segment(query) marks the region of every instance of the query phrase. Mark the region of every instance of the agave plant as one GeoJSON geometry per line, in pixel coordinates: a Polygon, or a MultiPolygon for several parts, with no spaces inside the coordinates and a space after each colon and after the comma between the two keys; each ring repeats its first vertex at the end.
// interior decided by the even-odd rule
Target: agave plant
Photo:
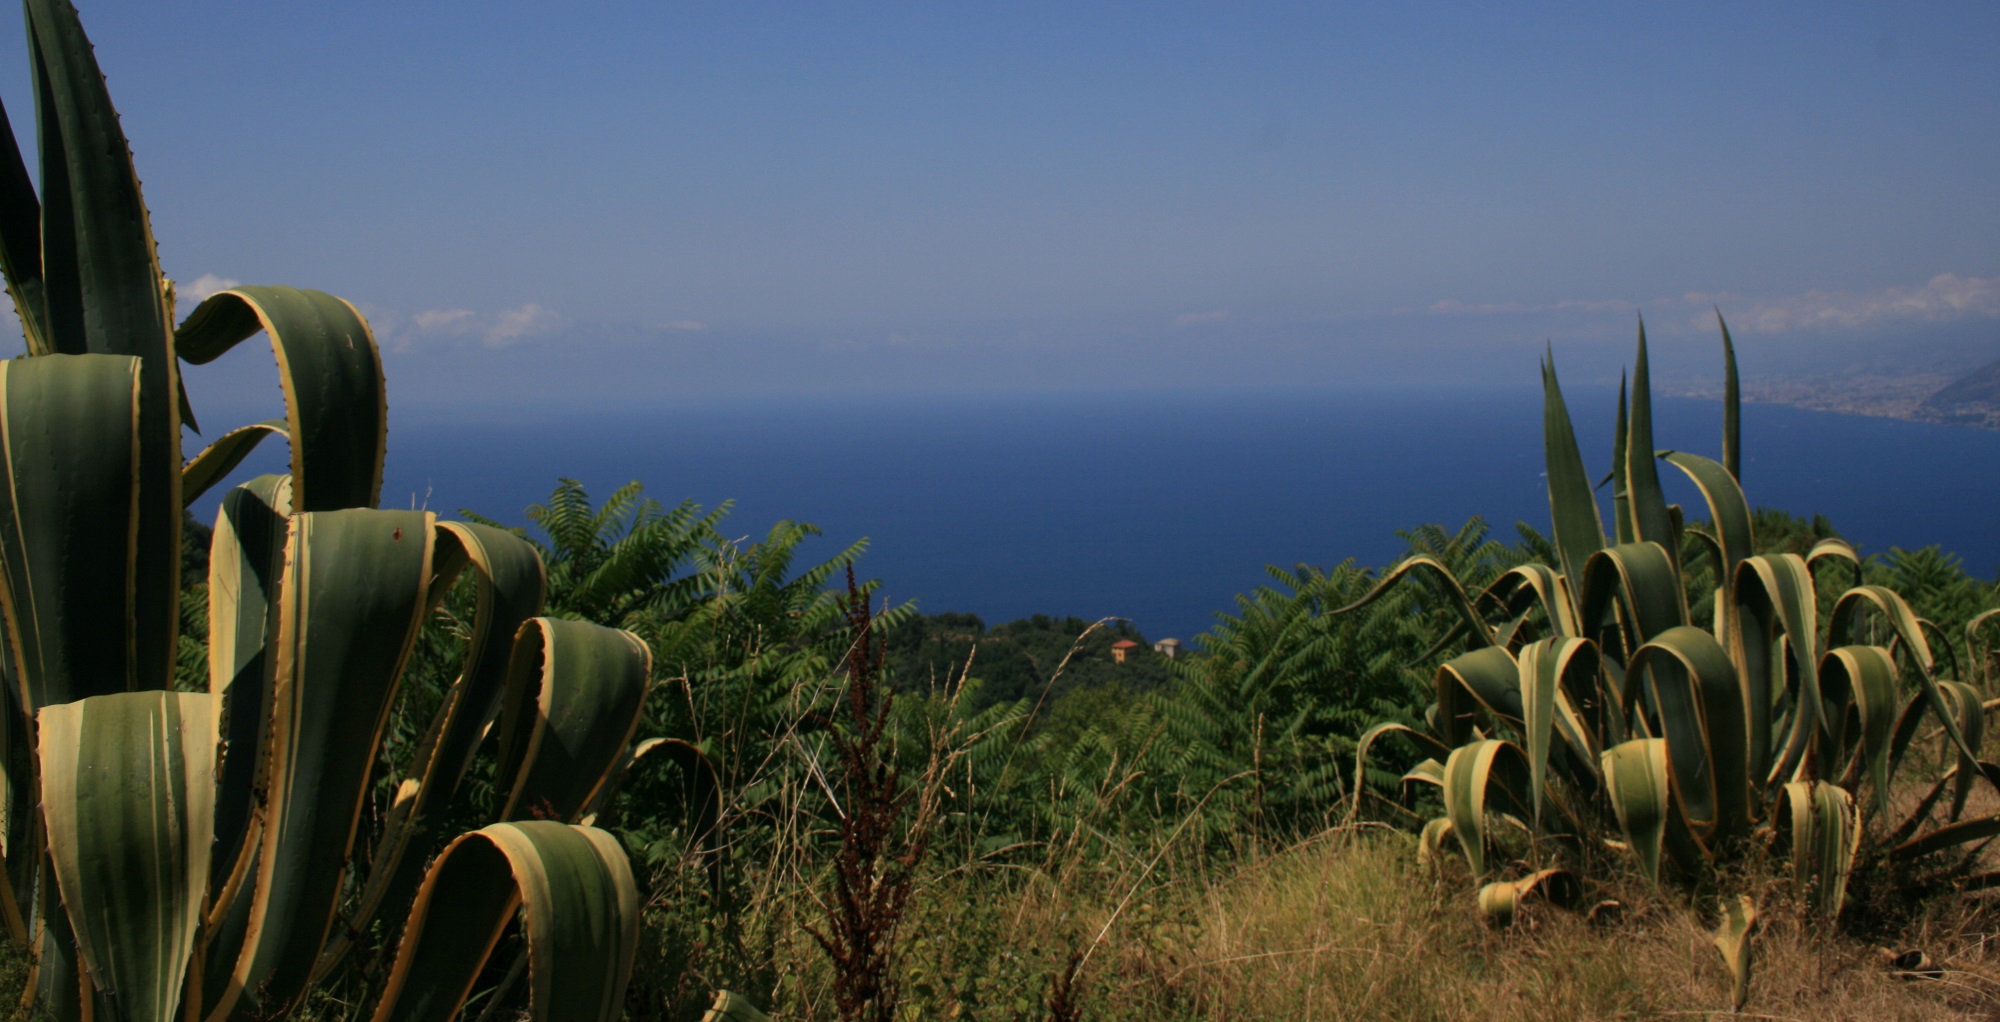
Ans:
{"type": "Polygon", "coordinates": [[[385,935],[394,960],[372,974],[376,1018],[446,1018],[456,1012],[517,916],[535,1015],[616,1018],[636,939],[638,899],[625,853],[611,835],[582,824],[626,755],[647,686],[649,653],[630,633],[540,615],[547,576],[531,545],[499,529],[372,507],[380,490],[386,408],[379,352],[366,322],[349,303],[319,292],[280,287],[237,287],[207,299],[177,328],[126,142],[76,11],[62,0],[26,2],[40,167],[38,195],[10,126],[0,132],[0,260],[30,357],[0,364],[0,602],[7,625],[0,795],[0,918],[14,944],[33,950],[33,998],[51,1018],[165,1019],[281,1016],[331,977],[372,965],[355,948],[385,935]],[[470,572],[477,599],[462,665],[406,776],[384,776],[382,734],[419,629],[459,576],[470,572]],[[259,440],[275,434],[291,444],[290,474],[258,478],[226,495],[212,540],[207,594],[208,691],[173,691],[181,620],[180,535],[183,509],[229,473],[259,440]],[[263,332],[282,371],[285,417],[228,433],[184,465],[180,430],[195,424],[179,379],[180,363],[205,364],[263,332]],[[467,765],[486,746],[498,745],[498,799],[469,811],[493,822],[445,842],[436,822],[462,816],[467,765]],[[374,848],[355,848],[369,791],[393,790],[374,848]]]}
{"type": "MultiPolygon", "coordinates": [[[[1851,873],[1861,864],[1918,865],[1932,855],[2000,835],[2000,817],[1964,814],[1973,787],[1997,771],[1977,758],[1983,737],[1982,692],[1956,674],[1957,647],[1888,587],[1859,584],[1856,551],[1840,539],[1822,540],[1805,553],[1757,554],[1751,514],[1740,485],[1740,433],[1734,349],[1723,323],[1726,381],[1722,460],[1655,448],[1643,323],[1627,408],[1622,388],[1614,446],[1612,529],[1607,536],[1550,357],[1543,362],[1545,448],[1556,563],[1524,563],[1474,592],[1435,558],[1417,556],[1399,563],[1356,607],[1415,574],[1432,576],[1450,598],[1467,651],[1439,667],[1426,729],[1384,723],[1363,734],[1356,762],[1361,771],[1376,740],[1406,733],[1431,755],[1403,778],[1438,790],[1445,812],[1423,829],[1427,854],[1457,848],[1483,886],[1481,904],[1503,919],[1526,888],[1509,875],[1519,860],[1587,865],[1607,851],[1630,857],[1647,878],[1708,875],[1713,866],[1764,846],[1788,858],[1805,893],[1829,918],[1842,911],[1851,873]],[[1915,809],[1892,817],[1890,798],[1927,722],[1933,722],[1951,766],[1915,782],[1915,809]],[[1662,461],[1688,476],[1706,504],[1707,523],[1688,523],[1663,494],[1658,467],[1662,461]],[[1691,592],[1712,608],[1705,623],[1690,612],[1691,592]],[[1821,591],[1839,592],[1822,613],[1821,591]]],[[[1740,959],[1754,908],[1730,908],[1725,956],[1740,959]]]]}

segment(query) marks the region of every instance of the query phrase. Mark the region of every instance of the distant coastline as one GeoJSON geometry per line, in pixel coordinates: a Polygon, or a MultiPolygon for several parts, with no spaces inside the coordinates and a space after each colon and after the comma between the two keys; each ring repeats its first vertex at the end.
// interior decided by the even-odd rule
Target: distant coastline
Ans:
{"type": "MultiPolygon", "coordinates": [[[[1743,402],[1778,405],[1840,414],[1949,425],[2000,431],[2000,399],[1979,389],[1970,393],[1967,386],[1994,372],[1994,365],[1970,373],[1931,371],[1833,373],[1745,378],[1741,385],[1743,402]]],[[[1711,381],[1660,385],[1660,393],[1695,399],[1719,400],[1723,397],[1721,384],[1711,381]]]]}

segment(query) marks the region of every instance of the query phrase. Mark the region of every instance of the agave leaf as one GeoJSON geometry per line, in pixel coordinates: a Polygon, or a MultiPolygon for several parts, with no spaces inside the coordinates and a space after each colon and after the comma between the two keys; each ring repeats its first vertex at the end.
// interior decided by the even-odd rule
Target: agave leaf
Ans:
{"type": "Polygon", "coordinates": [[[209,686],[216,712],[227,720],[217,728],[226,741],[217,783],[213,890],[220,909],[242,889],[228,877],[247,871],[243,850],[254,842],[252,810],[259,772],[264,762],[277,659],[270,654],[279,630],[278,596],[290,510],[290,477],[265,474],[231,490],[223,502],[211,538],[209,573],[209,686]]]}
{"type": "MultiPolygon", "coordinates": [[[[1956,681],[1939,681],[1938,687],[1948,709],[1968,747],[1979,750],[1984,747],[1984,710],[1978,690],[1969,684],[1956,681]]],[[[1985,773],[1979,761],[1965,756],[1963,751],[1959,751],[1957,767],[1954,772],[1953,798],[1950,814],[1952,821],[1959,819],[1979,777],[1985,773]]]]}
{"type": "Polygon", "coordinates": [[[1754,550],[1751,516],[1745,497],[1733,474],[1723,466],[1706,458],[1684,452],[1671,451],[1661,454],[1662,458],[1683,471],[1697,486],[1703,495],[1716,529],[1715,541],[1721,552],[1719,579],[1731,578],[1737,564],[1754,550]]]}
{"type": "Polygon", "coordinates": [[[222,1014],[244,1005],[265,1012],[283,1011],[302,993],[333,920],[367,784],[395,689],[421,623],[431,571],[434,516],[426,512],[355,510],[295,514],[291,519],[281,603],[268,782],[258,870],[244,944],[216,1009],[222,1014]]]}
{"type": "Polygon", "coordinates": [[[284,420],[271,420],[230,431],[201,452],[184,467],[182,475],[182,496],[184,505],[191,507],[199,498],[236,468],[266,436],[275,435],[289,439],[288,427],[284,420]]]}
{"type": "Polygon", "coordinates": [[[1444,766],[1437,758],[1426,758],[1407,770],[1400,780],[1403,786],[1413,783],[1426,783],[1442,790],[1444,784],[1444,766]]]}
{"type": "Polygon", "coordinates": [[[1633,535],[1637,541],[1659,543],[1676,561],[1679,544],[1657,472],[1650,403],[1649,365],[1644,327],[1641,320],[1636,359],[1633,373],[1630,415],[1627,430],[1623,471],[1633,535]]]}
{"type": "Polygon", "coordinates": [[[42,325],[44,319],[41,232],[42,209],[5,110],[0,104],[0,268],[20,319],[28,352],[33,355],[53,354],[42,325]]]}
{"type": "MultiPolygon", "coordinates": [[[[1386,734],[1397,733],[1408,735],[1424,750],[1431,752],[1433,756],[1449,756],[1449,748],[1427,733],[1397,722],[1383,722],[1370,727],[1358,738],[1357,745],[1353,802],[1350,808],[1350,819],[1359,814],[1362,795],[1366,789],[1365,774],[1369,753],[1377,739],[1386,734]]],[[[1437,781],[1442,784],[1441,767],[1437,781]]]]}
{"type": "Polygon", "coordinates": [[[1877,646],[1846,646],[1831,650],[1820,664],[1820,688],[1831,716],[1837,716],[1836,732],[1839,744],[1825,752],[1827,764],[1832,767],[1835,757],[1846,755],[1847,737],[1844,733],[1846,699],[1851,698],[1861,726],[1855,738],[1854,762],[1867,776],[1873,789],[1874,810],[1878,815],[1887,813],[1891,740],[1898,713],[1895,664],[1887,650],[1877,646]]]}
{"type": "Polygon", "coordinates": [[[1844,908],[1848,880],[1863,831],[1850,794],[1839,786],[1819,781],[1796,781],[1785,784],[1779,793],[1775,820],[1779,841],[1789,840],[1794,874],[1802,888],[1809,891],[1820,912],[1830,921],[1844,908]]]}
{"type": "Polygon", "coordinates": [[[1853,637],[1859,630],[1863,608],[1873,608],[1887,621],[1895,635],[1918,663],[1917,680],[1946,733],[1966,761],[1977,761],[1977,753],[1959,727],[1957,716],[1947,704],[1935,678],[1935,662],[1921,624],[1902,597],[1884,586],[1863,585],[1849,590],[1840,597],[1829,616],[1829,643],[1834,644],[1853,637]]]}
{"type": "Polygon", "coordinates": [[[682,824],[691,849],[708,840],[717,825],[722,807],[720,775],[710,757],[698,745],[679,739],[655,737],[638,743],[627,751],[586,809],[585,818],[589,819],[607,811],[619,785],[637,765],[650,760],[672,762],[682,779],[679,804],[660,807],[652,818],[657,822],[682,824]]]}
{"type": "Polygon", "coordinates": [[[5,451],[6,486],[0,489],[0,564],[4,564],[6,584],[0,587],[22,705],[30,716],[44,706],[141,687],[164,687],[165,669],[144,671],[136,628],[137,509],[140,505],[139,359],[109,355],[52,355],[0,362],[0,449],[5,451]]]}
{"type": "Polygon", "coordinates": [[[1839,562],[1847,564],[1853,573],[1853,585],[1863,585],[1863,568],[1859,554],[1851,544],[1839,538],[1828,538],[1817,541],[1804,556],[1808,566],[1817,573],[1822,562],[1839,562]]]}
{"type": "Polygon", "coordinates": [[[174,1022],[198,934],[209,871],[216,733],[210,695],[152,691],[104,695],[43,708],[39,714],[42,805],[48,825],[49,849],[83,962],[99,991],[114,993],[119,1018],[149,1022],[174,1022]]]}
{"type": "Polygon", "coordinates": [[[1523,590],[1532,593],[1536,605],[1542,609],[1554,634],[1562,636],[1581,636],[1574,601],[1574,591],[1569,581],[1572,577],[1580,580],[1581,576],[1564,577],[1545,565],[1530,563],[1512,567],[1482,593],[1483,598],[1494,600],[1504,606],[1508,605],[1510,596],[1523,590]]]}
{"type": "Polygon", "coordinates": [[[1625,742],[1604,751],[1600,762],[1606,790],[1628,844],[1639,857],[1643,870],[1650,881],[1657,884],[1668,817],[1671,811],[1667,740],[1658,738],[1643,738],[1625,742]]]}
{"type": "Polygon", "coordinates": [[[1522,907],[1537,893],[1547,902],[1565,908],[1573,908],[1581,900],[1583,888],[1579,878],[1567,869],[1551,868],[1541,870],[1514,881],[1495,881],[1482,887],[1478,896],[1479,907],[1488,922],[1500,927],[1511,926],[1522,907]]]}
{"type": "Polygon", "coordinates": [[[164,688],[173,675],[179,620],[181,502],[178,496],[180,478],[179,369],[171,354],[171,311],[132,157],[97,63],[73,6],[62,0],[31,0],[26,4],[31,63],[37,87],[37,118],[41,131],[45,351],[133,356],[139,359],[137,506],[131,608],[119,619],[129,622],[134,671],[142,688],[164,688]]]}
{"type": "Polygon", "coordinates": [[[1445,842],[1453,836],[1453,825],[1450,817],[1438,817],[1427,822],[1420,833],[1418,849],[1418,860],[1421,865],[1432,865],[1437,863],[1446,850],[1445,842]]]}
{"type": "Polygon", "coordinates": [[[709,1009],[704,1014],[701,1022],[770,1022],[769,1017],[757,1008],[744,996],[725,990],[719,990],[709,1009]]]}
{"type": "Polygon", "coordinates": [[[1629,443],[1629,416],[1626,377],[1621,373],[1619,399],[1614,434],[1614,446],[1611,477],[1613,482],[1614,524],[1614,536],[1618,546],[1638,542],[1639,538],[1634,529],[1625,468],[1629,443]]]}
{"type": "Polygon", "coordinates": [[[544,821],[495,824],[460,837],[447,847],[426,876],[377,1011],[374,1022],[443,1022],[455,1017],[519,906],[528,947],[531,1014],[536,1019],[559,1018],[607,1022],[620,1018],[638,938],[639,900],[626,855],[612,836],[598,829],[544,821]]]}
{"type": "Polygon", "coordinates": [[[1398,564],[1361,598],[1348,605],[1328,612],[1335,617],[1369,605],[1409,575],[1427,572],[1437,579],[1460,618],[1460,623],[1472,632],[1481,646],[1494,646],[1497,641],[1492,629],[1479,617],[1465,588],[1444,564],[1429,555],[1418,555],[1406,559],[1398,564]]]}
{"type": "Polygon", "coordinates": [[[194,365],[209,363],[260,331],[267,334],[277,359],[286,403],[285,433],[290,437],[294,501],[302,512],[374,506],[379,498],[386,433],[386,402],[379,348],[364,318],[346,301],[318,291],[281,287],[245,286],[221,292],[203,301],[180,327],[174,338],[179,355],[194,365]]]}
{"type": "Polygon", "coordinates": [[[1564,577],[1577,580],[1589,558],[1604,546],[1604,533],[1598,507],[1583,462],[1550,353],[1543,361],[1545,463],[1554,536],[1564,577]]]}
{"type": "Polygon", "coordinates": [[[629,632],[583,622],[538,617],[521,627],[509,665],[500,728],[501,819],[535,818],[573,821],[582,813],[617,764],[637,726],[651,668],[650,650],[629,632]]]}
{"type": "Polygon", "coordinates": [[[1530,767],[1534,827],[1540,831],[1551,744],[1559,732],[1582,762],[1594,764],[1598,756],[1587,736],[1587,729],[1566,695],[1564,690],[1594,683],[1599,668],[1595,645],[1585,639],[1550,638],[1525,646],[1519,659],[1519,684],[1524,713],[1524,740],[1530,767]]]}
{"type": "Polygon", "coordinates": [[[1438,710],[1444,745],[1454,748],[1464,743],[1472,732],[1480,708],[1497,717],[1516,722],[1522,718],[1519,671],[1515,658],[1502,647],[1488,646],[1461,655],[1440,666],[1435,676],[1438,710]]]}
{"type": "Polygon", "coordinates": [[[1698,834],[1710,840],[1747,834],[1753,813],[1748,739],[1741,696],[1734,668],[1725,652],[1709,633],[1690,626],[1681,626],[1661,634],[1633,655],[1628,680],[1626,700],[1635,700],[1642,685],[1657,712],[1663,737],[1667,740],[1674,788],[1698,834]]]}
{"type": "Polygon", "coordinates": [[[1627,650],[1636,648],[1664,631],[1688,624],[1688,613],[1678,571],[1668,550],[1655,542],[1643,542],[1612,547],[1593,555],[1586,566],[1580,602],[1580,617],[1588,636],[1615,618],[1623,622],[1627,650]]]}
{"type": "Polygon", "coordinates": [[[1819,640],[1815,583],[1806,561],[1795,554],[1749,556],[1740,563],[1731,583],[1739,622],[1730,632],[1731,657],[1741,675],[1750,742],[1750,762],[1768,784],[1791,772],[1802,759],[1816,728],[1827,726],[1819,714],[1819,640]],[[1786,691],[1787,653],[1791,672],[1802,688],[1787,742],[1781,757],[1774,750],[1772,708],[1778,696],[1786,691]]]}
{"type": "Polygon", "coordinates": [[[1966,625],[1966,642],[1972,656],[1974,672],[1979,682],[1990,690],[1992,685],[1987,668],[1990,657],[1990,647],[1982,647],[1979,637],[1983,629],[1994,621],[2000,619],[2000,608],[1983,612],[1972,618],[1966,625]]]}
{"type": "Polygon", "coordinates": [[[351,937],[385,912],[398,916],[410,903],[423,877],[424,857],[409,852],[429,848],[435,822],[444,816],[471,766],[481,741],[499,713],[511,649],[520,626],[542,611],[547,591],[546,569],[531,543],[505,530],[475,523],[442,522],[437,525],[432,581],[427,605],[434,607],[467,566],[474,572],[475,609],[460,677],[453,684],[414,760],[419,776],[409,810],[398,825],[385,827],[350,926],[336,934],[321,957],[315,973],[324,976],[351,948],[351,937]]]}
{"type": "Polygon", "coordinates": [[[1490,872],[1487,860],[1489,812],[1498,811],[1524,817],[1528,813],[1527,800],[1521,796],[1529,780],[1528,767],[1519,747],[1509,742],[1487,739],[1466,744],[1454,750],[1445,765],[1444,799],[1447,816],[1475,877],[1483,878],[1490,872]],[[1492,792],[1499,791],[1502,805],[1494,809],[1492,792]]]}
{"type": "Polygon", "coordinates": [[[1887,856],[1891,862],[1904,862],[1920,858],[1931,853],[1959,845],[2000,836],[2000,814],[1961,820],[1925,833],[1892,848],[1887,856]]]}
{"type": "Polygon", "coordinates": [[[1741,469],[1740,387],[1737,361],[1730,332],[1718,308],[1716,314],[1722,337],[1725,362],[1723,449],[1723,465],[1730,476],[1740,487],[1741,469]]]}
{"type": "Polygon", "coordinates": [[[1748,1001],[1752,972],[1752,940],[1757,913],[1754,901],[1747,895],[1739,895],[1733,903],[1724,903],[1722,920],[1713,938],[1713,942],[1722,956],[1732,978],[1732,994],[1733,1010],[1739,1012],[1748,1001]]]}

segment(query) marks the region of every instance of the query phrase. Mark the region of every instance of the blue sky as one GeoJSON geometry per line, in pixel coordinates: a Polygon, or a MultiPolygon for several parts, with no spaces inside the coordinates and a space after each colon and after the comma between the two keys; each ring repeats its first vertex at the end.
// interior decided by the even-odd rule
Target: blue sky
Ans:
{"type": "MultiPolygon", "coordinates": [[[[318,286],[368,310],[386,350],[393,398],[402,408],[519,407],[807,395],[1477,382],[1502,371],[1529,387],[1544,342],[1581,375],[1616,372],[1642,310],[1667,360],[1706,374],[1713,361],[1712,302],[1732,318],[1749,371],[1945,345],[1961,360],[2000,352],[2000,4],[1579,4],[1575,5],[378,3],[294,4],[87,2],[80,5],[131,138],[169,275],[196,292],[230,281],[318,286]]],[[[0,19],[0,88],[18,130],[33,119],[18,20],[0,19]]],[[[260,368],[236,357],[192,381],[224,399],[260,368]]]]}

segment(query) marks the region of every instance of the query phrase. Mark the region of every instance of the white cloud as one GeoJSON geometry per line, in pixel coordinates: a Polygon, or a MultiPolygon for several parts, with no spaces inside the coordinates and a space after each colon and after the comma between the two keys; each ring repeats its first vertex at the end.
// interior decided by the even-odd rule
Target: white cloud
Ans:
{"type": "Polygon", "coordinates": [[[211,273],[205,273],[189,282],[176,284],[175,289],[176,308],[175,315],[177,319],[182,318],[204,300],[218,293],[239,286],[241,281],[211,273]]]}
{"type": "Polygon", "coordinates": [[[1175,321],[1176,326],[1184,327],[1206,323],[1220,322],[1229,319],[1231,314],[1226,311],[1202,311],[1184,313],[1178,316],[1175,321]]]}
{"type": "Polygon", "coordinates": [[[418,312],[411,319],[417,330],[428,333],[446,332],[451,333],[461,332],[465,327],[465,322],[474,316],[473,310],[459,308],[444,310],[435,309],[418,312]]]}
{"type": "Polygon", "coordinates": [[[1966,277],[1945,272],[1916,287],[1895,286],[1860,292],[1813,290],[1787,297],[1749,301],[1746,306],[1739,296],[1688,294],[1684,300],[1695,305],[1721,304],[1732,331],[1773,334],[1798,330],[1859,329],[1894,325],[2000,318],[2000,278],[1966,277]]]}
{"type": "Polygon", "coordinates": [[[1629,311],[1639,307],[1640,303],[1624,299],[1573,299],[1541,304],[1516,302],[1468,304],[1454,299],[1439,300],[1426,308],[1427,312],[1438,315],[1483,315],[1536,313],[1560,311],[1583,311],[1588,312],[1629,311]]]}
{"type": "Polygon", "coordinates": [[[554,326],[557,317],[553,311],[532,303],[527,303],[515,309],[502,311],[483,332],[483,338],[488,347],[503,347],[528,337],[546,332],[554,326]]]}

